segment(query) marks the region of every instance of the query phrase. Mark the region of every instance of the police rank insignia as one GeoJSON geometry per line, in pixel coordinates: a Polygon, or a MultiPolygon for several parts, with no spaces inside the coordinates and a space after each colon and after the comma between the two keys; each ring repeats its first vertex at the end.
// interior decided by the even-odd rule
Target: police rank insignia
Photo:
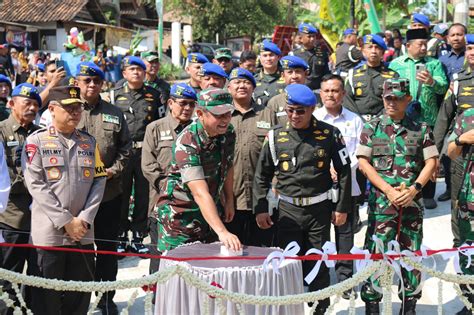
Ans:
{"type": "Polygon", "coordinates": [[[91,171],[88,169],[84,169],[83,174],[85,178],[87,178],[91,177],[91,171]]]}
{"type": "Polygon", "coordinates": [[[325,155],[325,150],[323,149],[318,149],[317,152],[316,151],[318,157],[324,157],[325,155]]]}
{"type": "Polygon", "coordinates": [[[22,86],[20,91],[19,94],[23,96],[29,97],[31,92],[31,87],[26,86],[22,86]]]}
{"type": "Polygon", "coordinates": [[[357,96],[361,96],[363,91],[361,90],[363,89],[357,88],[356,90],[356,94],[357,96]]]}
{"type": "Polygon", "coordinates": [[[289,167],[289,163],[286,161],[285,160],[282,164],[282,168],[284,171],[288,171],[289,167]]]}

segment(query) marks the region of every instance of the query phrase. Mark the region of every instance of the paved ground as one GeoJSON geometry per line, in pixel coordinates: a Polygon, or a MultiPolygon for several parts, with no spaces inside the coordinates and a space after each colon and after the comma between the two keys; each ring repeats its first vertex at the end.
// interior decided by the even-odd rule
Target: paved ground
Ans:
{"type": "MultiPolygon", "coordinates": [[[[452,246],[452,236],[450,226],[450,207],[449,201],[440,203],[437,209],[425,211],[424,230],[424,244],[433,249],[448,248],[452,246]]],[[[149,260],[134,258],[126,258],[120,261],[118,279],[129,279],[141,277],[148,274],[149,260]]],[[[417,314],[433,314],[437,312],[437,280],[433,279],[428,279],[425,283],[422,299],[418,302],[417,314]]],[[[444,290],[443,309],[445,314],[453,314],[462,308],[462,304],[455,294],[451,284],[444,283],[444,290]]],[[[139,296],[130,310],[129,314],[144,314],[144,294],[143,290],[139,289],[139,296]]],[[[116,295],[115,300],[120,308],[125,307],[129,298],[134,290],[120,290],[116,295]]],[[[437,259],[437,269],[452,273],[454,273],[452,263],[447,264],[441,259],[437,259]]],[[[349,305],[348,301],[342,300],[336,307],[336,314],[348,314],[347,309],[349,305]]],[[[365,234],[365,226],[364,229],[356,235],[356,246],[362,247],[365,234]]],[[[357,299],[357,314],[364,314],[364,303],[359,299],[357,299]]],[[[397,314],[400,307],[400,302],[396,296],[393,296],[393,309],[397,314]]],[[[444,191],[445,185],[441,183],[438,186],[437,196],[444,191]]],[[[365,206],[361,211],[361,216],[364,221],[367,217],[365,206]]],[[[396,292],[396,286],[393,286],[393,292],[396,292]]]]}

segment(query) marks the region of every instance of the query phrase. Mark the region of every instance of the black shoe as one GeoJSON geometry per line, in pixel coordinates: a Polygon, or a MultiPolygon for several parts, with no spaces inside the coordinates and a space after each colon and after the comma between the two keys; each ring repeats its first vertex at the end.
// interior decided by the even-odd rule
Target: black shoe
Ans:
{"type": "Polygon", "coordinates": [[[436,202],[433,198],[428,198],[430,199],[423,199],[424,205],[425,208],[428,209],[435,209],[437,207],[437,203],[436,202]]]}
{"type": "Polygon", "coordinates": [[[130,245],[130,249],[133,253],[142,254],[149,254],[149,248],[144,245],[143,242],[143,237],[137,232],[136,231],[130,245]]]}
{"type": "Polygon", "coordinates": [[[440,195],[439,195],[437,200],[441,202],[443,202],[451,199],[451,192],[447,190],[445,192],[440,195]]]}
{"type": "Polygon", "coordinates": [[[366,302],[365,305],[365,314],[368,315],[378,315],[380,314],[379,303],[377,302],[366,302]]]}
{"type": "Polygon", "coordinates": [[[352,290],[346,290],[348,291],[344,291],[342,295],[342,298],[346,300],[350,300],[351,295],[352,293],[356,296],[353,298],[357,299],[358,297],[358,296],[357,292],[356,292],[352,290]]]}
{"type": "Polygon", "coordinates": [[[112,301],[106,301],[105,299],[101,299],[101,300],[98,305],[98,308],[101,310],[103,315],[118,315],[119,313],[117,305],[112,301]]]}
{"type": "Polygon", "coordinates": [[[471,310],[470,310],[465,306],[462,310],[456,313],[456,315],[471,315],[473,314],[471,310]]]}
{"type": "Polygon", "coordinates": [[[410,299],[405,299],[402,304],[399,313],[401,315],[416,315],[416,307],[417,299],[415,298],[408,298],[410,299]]]}

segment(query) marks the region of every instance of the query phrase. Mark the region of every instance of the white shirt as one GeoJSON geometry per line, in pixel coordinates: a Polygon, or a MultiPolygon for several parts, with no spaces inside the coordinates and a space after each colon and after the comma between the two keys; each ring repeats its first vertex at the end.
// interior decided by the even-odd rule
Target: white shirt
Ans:
{"type": "Polygon", "coordinates": [[[41,116],[41,117],[39,121],[39,126],[48,128],[52,123],[52,116],[49,110],[50,109],[46,109],[41,116]]]}
{"type": "Polygon", "coordinates": [[[361,194],[361,190],[357,182],[356,173],[358,166],[358,160],[355,154],[360,141],[360,137],[363,127],[363,120],[356,114],[343,107],[342,108],[342,112],[337,116],[333,116],[327,112],[326,108],[324,106],[317,109],[312,113],[316,119],[330,124],[338,128],[344,138],[345,144],[351,160],[352,192],[352,196],[357,196],[361,194]]]}

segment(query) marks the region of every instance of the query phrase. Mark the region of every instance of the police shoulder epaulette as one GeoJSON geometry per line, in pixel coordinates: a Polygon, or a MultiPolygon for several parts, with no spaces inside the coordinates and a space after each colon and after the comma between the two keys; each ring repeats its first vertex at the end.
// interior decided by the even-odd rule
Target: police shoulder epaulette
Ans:
{"type": "Polygon", "coordinates": [[[47,128],[45,127],[40,127],[40,128],[30,134],[31,135],[33,135],[41,133],[47,131],[47,128]]]}

